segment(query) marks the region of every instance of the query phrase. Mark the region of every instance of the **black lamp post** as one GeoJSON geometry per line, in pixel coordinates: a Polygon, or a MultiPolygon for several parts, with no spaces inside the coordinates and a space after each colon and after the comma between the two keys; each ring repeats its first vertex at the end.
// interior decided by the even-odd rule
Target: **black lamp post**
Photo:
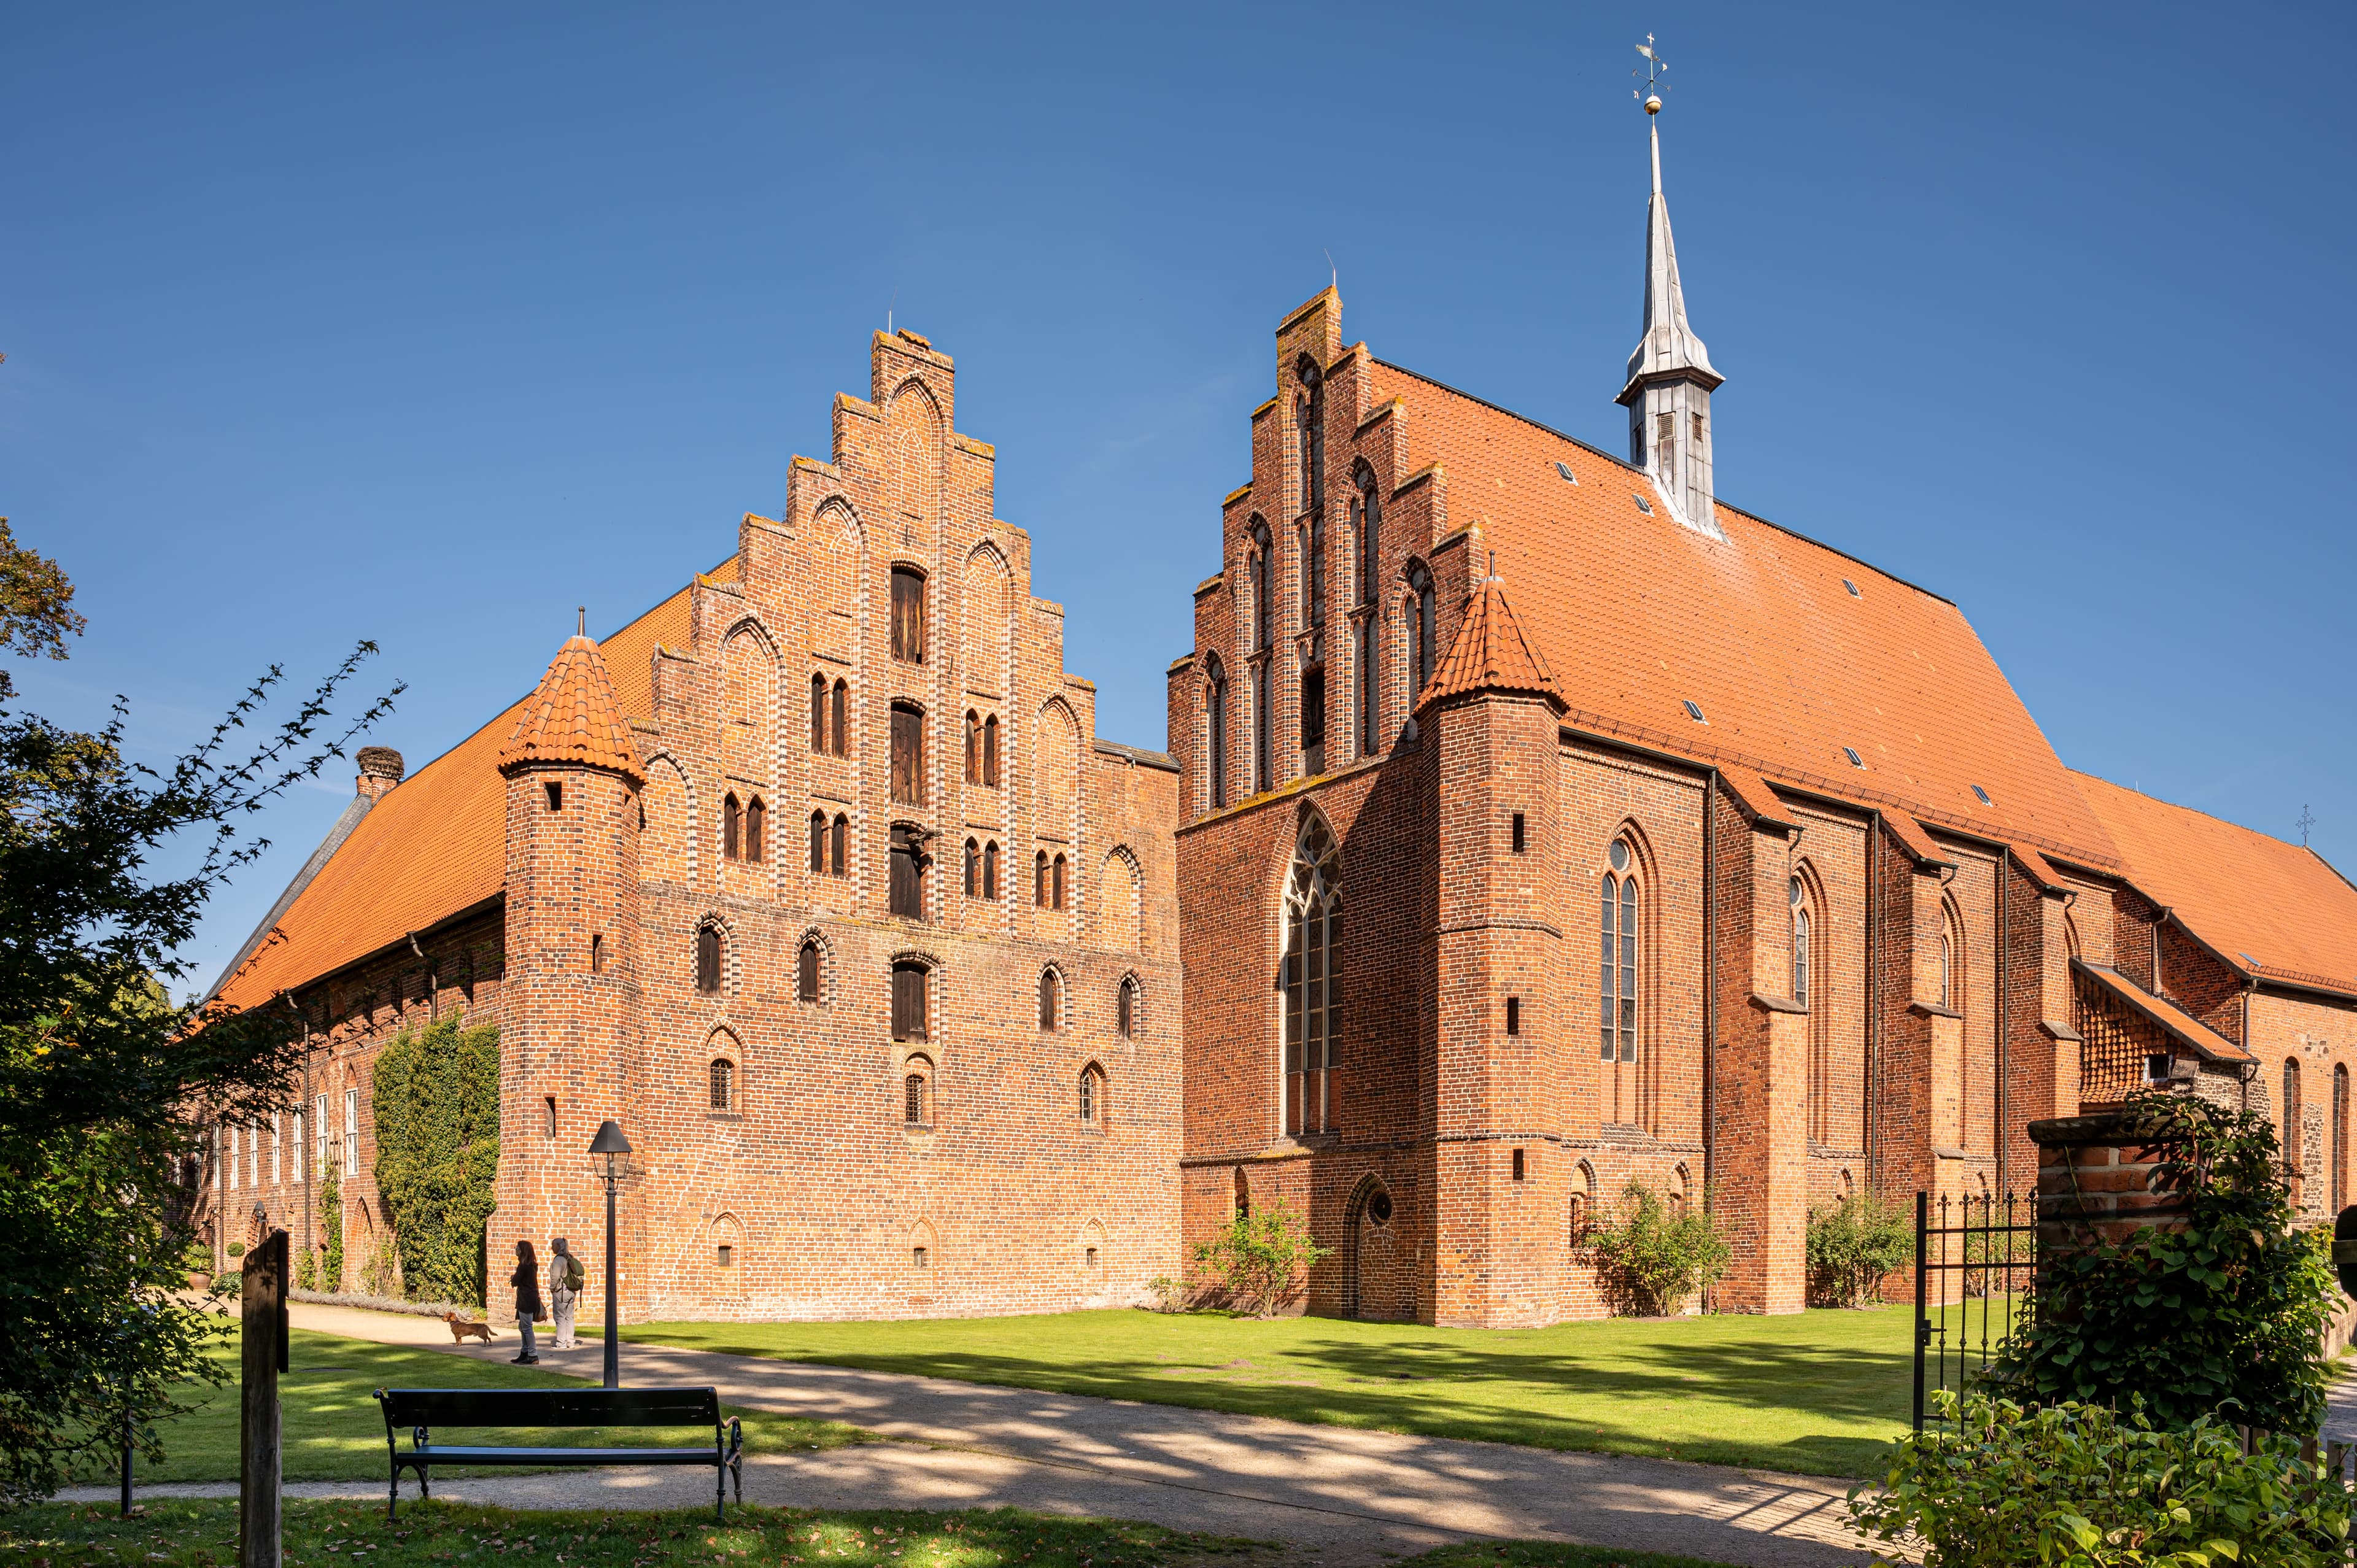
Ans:
{"type": "Polygon", "coordinates": [[[620,1176],[619,1157],[631,1153],[631,1147],[616,1121],[604,1120],[588,1151],[594,1156],[604,1155],[603,1178],[606,1186],[605,1311],[603,1386],[609,1389],[619,1388],[618,1300],[616,1291],[616,1190],[620,1176]]]}

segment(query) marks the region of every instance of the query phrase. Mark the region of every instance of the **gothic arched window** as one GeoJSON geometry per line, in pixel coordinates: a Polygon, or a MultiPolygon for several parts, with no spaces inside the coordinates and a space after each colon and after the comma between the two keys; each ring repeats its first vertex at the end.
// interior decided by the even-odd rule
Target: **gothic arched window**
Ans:
{"type": "Polygon", "coordinates": [[[799,1001],[812,1003],[821,1000],[823,955],[816,939],[807,939],[801,946],[798,955],[797,994],[799,1001]]]}
{"type": "Polygon", "coordinates": [[[964,750],[964,781],[971,786],[983,783],[982,748],[982,725],[979,714],[970,709],[965,716],[964,750]]]}
{"type": "Polygon", "coordinates": [[[847,681],[838,678],[834,683],[831,695],[831,751],[834,756],[843,757],[847,755],[848,723],[847,718],[848,691],[847,681]]]}
{"type": "Polygon", "coordinates": [[[2293,1197],[2296,1204],[2298,1199],[2298,1183],[2303,1172],[2304,1154],[2302,1146],[2299,1065],[2296,1058],[2286,1058],[2282,1083],[2282,1133],[2280,1140],[2284,1168],[2293,1186],[2293,1197]]]}
{"type": "Polygon", "coordinates": [[[722,846],[724,857],[732,860],[742,858],[742,809],[737,797],[732,791],[725,796],[722,810],[722,846]]]}
{"type": "Polygon", "coordinates": [[[695,940],[695,984],[698,992],[705,994],[717,994],[722,988],[722,962],[723,955],[721,933],[716,926],[706,923],[698,929],[695,940]]]}
{"type": "Polygon", "coordinates": [[[1050,898],[1052,909],[1061,910],[1066,908],[1067,894],[1066,889],[1067,859],[1061,853],[1054,856],[1050,865],[1050,898]]]}
{"type": "Polygon", "coordinates": [[[997,788],[1000,783],[999,747],[999,721],[995,714],[985,718],[983,728],[983,757],[982,782],[985,787],[997,788]]]}
{"type": "Polygon", "coordinates": [[[1286,942],[1281,978],[1284,999],[1284,1054],[1286,1132],[1296,1134],[1330,1130],[1336,1125],[1338,1109],[1331,1080],[1340,1031],[1340,993],[1338,964],[1341,908],[1340,852],[1323,817],[1312,811],[1303,821],[1285,897],[1286,942]]]}
{"type": "Polygon", "coordinates": [[[825,874],[827,865],[828,822],[824,811],[813,811],[810,819],[809,843],[810,872],[814,875],[825,874]]]}
{"type": "MultiPolygon", "coordinates": [[[[1306,357],[1297,365],[1297,377],[1302,388],[1297,399],[1298,456],[1301,467],[1300,486],[1300,505],[1314,515],[1323,510],[1323,399],[1322,376],[1316,363],[1306,357]]],[[[1318,568],[1312,566],[1310,575],[1315,575],[1318,568]]]]}
{"type": "Polygon", "coordinates": [[[1206,669],[1207,754],[1206,768],[1209,803],[1211,810],[1222,810],[1227,803],[1227,730],[1228,689],[1222,664],[1215,653],[1207,657],[1206,669]]]}
{"type": "Polygon", "coordinates": [[[963,871],[964,893],[969,899],[981,897],[981,878],[982,856],[978,841],[970,837],[964,843],[963,871]]]}
{"type": "Polygon", "coordinates": [[[848,828],[847,816],[839,812],[834,819],[831,827],[829,853],[830,874],[838,877],[847,875],[847,846],[848,828]]]}
{"type": "Polygon", "coordinates": [[[1626,839],[1615,838],[1609,850],[1609,868],[1600,882],[1599,1006],[1599,1056],[1601,1060],[1632,1062],[1636,1059],[1638,1033],[1639,895],[1634,855],[1626,839]]]}
{"type": "Polygon", "coordinates": [[[1049,858],[1046,851],[1042,850],[1035,854],[1035,908],[1047,908],[1049,903],[1049,858]]]}
{"type": "Polygon", "coordinates": [[[1117,1033],[1125,1039],[1135,1037],[1137,1026],[1139,990],[1137,981],[1133,977],[1125,977],[1117,989],[1116,1008],[1117,1033]]]}
{"type": "Polygon", "coordinates": [[[827,725],[829,686],[824,675],[813,673],[811,682],[811,697],[810,718],[811,749],[813,754],[823,754],[828,748],[827,725]]]}
{"type": "Polygon", "coordinates": [[[730,1112],[736,1109],[734,1063],[726,1058],[716,1058],[710,1062],[708,1079],[708,1108],[715,1112],[730,1112]]]}
{"type": "Polygon", "coordinates": [[[1060,1020],[1061,985],[1060,975],[1052,969],[1042,971],[1039,983],[1039,1026],[1043,1030],[1053,1030],[1059,1027],[1060,1020]]]}
{"type": "Polygon", "coordinates": [[[1096,1065],[1092,1064],[1084,1068],[1080,1077],[1078,1087],[1078,1104],[1079,1119],[1083,1124],[1093,1127],[1101,1122],[1104,1112],[1103,1074],[1096,1065]]]}
{"type": "Polygon", "coordinates": [[[1274,629],[1272,581],[1274,573],[1270,532],[1265,521],[1256,517],[1249,524],[1247,565],[1250,591],[1252,625],[1248,648],[1264,651],[1274,644],[1274,629]]]}
{"type": "Polygon", "coordinates": [[[1357,599],[1360,604],[1372,603],[1380,570],[1381,499],[1379,484],[1372,467],[1361,464],[1356,474],[1358,522],[1356,544],[1358,566],[1357,599]]]}
{"type": "Polygon", "coordinates": [[[1421,564],[1412,564],[1407,575],[1408,593],[1405,607],[1408,631],[1408,671],[1412,687],[1411,705],[1431,676],[1437,661],[1436,639],[1435,591],[1430,574],[1421,564]]]}
{"type": "Polygon", "coordinates": [[[1809,1006],[1811,976],[1811,920],[1804,885],[1800,877],[1791,878],[1790,891],[1792,922],[1792,998],[1805,1009],[1809,1006]]]}
{"type": "Polygon", "coordinates": [[[983,857],[982,897],[989,901],[996,901],[999,897],[999,873],[1000,853],[999,846],[994,842],[985,843],[983,857]]]}
{"type": "Polygon", "coordinates": [[[745,812],[743,841],[744,858],[750,863],[759,863],[763,859],[766,809],[763,801],[758,795],[749,800],[745,812]]]}

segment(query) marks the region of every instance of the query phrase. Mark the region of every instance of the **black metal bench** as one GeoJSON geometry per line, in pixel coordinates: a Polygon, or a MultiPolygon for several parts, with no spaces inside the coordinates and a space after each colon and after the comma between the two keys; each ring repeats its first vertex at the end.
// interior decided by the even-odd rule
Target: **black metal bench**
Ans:
{"type": "Polygon", "coordinates": [[[742,1503],[742,1433],[738,1417],[722,1419],[716,1388],[402,1389],[375,1391],[384,1415],[391,1464],[388,1518],[395,1517],[400,1471],[415,1470],[422,1496],[430,1497],[429,1469],[436,1465],[534,1466],[713,1466],[716,1469],[716,1516],[724,1518],[727,1483],[734,1477],[737,1502],[742,1503]],[[714,1434],[713,1446],[562,1447],[461,1446],[434,1443],[436,1427],[640,1427],[705,1426],[714,1434]],[[413,1448],[404,1452],[397,1447],[397,1429],[406,1426],[412,1430],[413,1448]]]}

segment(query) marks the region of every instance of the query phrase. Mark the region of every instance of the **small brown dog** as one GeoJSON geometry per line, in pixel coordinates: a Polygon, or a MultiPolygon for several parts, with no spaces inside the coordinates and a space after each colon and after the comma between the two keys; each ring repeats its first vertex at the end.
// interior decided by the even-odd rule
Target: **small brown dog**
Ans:
{"type": "Polygon", "coordinates": [[[453,1336],[454,1343],[460,1343],[471,1336],[489,1345],[492,1337],[490,1326],[486,1322],[475,1322],[462,1319],[455,1313],[446,1314],[446,1320],[453,1336]]]}

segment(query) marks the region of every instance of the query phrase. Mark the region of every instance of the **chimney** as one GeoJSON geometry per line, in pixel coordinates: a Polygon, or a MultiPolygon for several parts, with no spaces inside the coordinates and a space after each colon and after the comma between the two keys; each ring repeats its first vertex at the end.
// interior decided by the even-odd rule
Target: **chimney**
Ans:
{"type": "Polygon", "coordinates": [[[372,802],[382,798],[402,781],[404,776],[404,762],[400,751],[385,746],[364,746],[357,754],[359,771],[355,792],[372,802]]]}

